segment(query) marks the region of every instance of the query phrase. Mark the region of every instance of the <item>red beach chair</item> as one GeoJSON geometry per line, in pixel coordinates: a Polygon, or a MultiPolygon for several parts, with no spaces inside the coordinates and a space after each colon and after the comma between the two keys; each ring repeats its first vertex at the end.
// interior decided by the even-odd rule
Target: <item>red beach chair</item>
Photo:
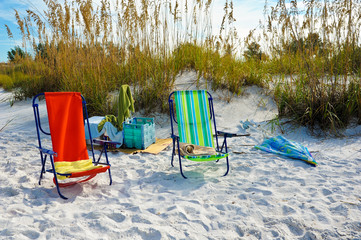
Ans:
{"type": "Polygon", "coordinates": [[[85,137],[84,118],[87,122],[88,119],[85,99],[81,94],[76,92],[47,92],[36,95],[33,100],[33,106],[42,167],[39,183],[40,186],[43,175],[46,171],[53,173],[54,177],[53,181],[56,185],[57,191],[61,198],[68,199],[60,193],[60,187],[65,187],[89,180],[96,176],[99,173],[108,171],[110,180],[110,186],[112,183],[111,172],[106,149],[109,142],[105,141],[104,147],[97,161],[95,159],[92,139],[90,135],[92,158],[89,158],[85,137]],[[41,124],[38,103],[39,97],[45,95],[49,124],[50,132],[44,131],[41,124]],[[52,150],[46,149],[42,147],[41,138],[45,135],[51,135],[52,150]],[[49,156],[52,169],[45,171],[46,159],[49,156]],[[103,152],[105,152],[106,161],[102,163],[100,159],[103,152]],[[72,178],[77,178],[77,180],[71,181],[72,178]]]}

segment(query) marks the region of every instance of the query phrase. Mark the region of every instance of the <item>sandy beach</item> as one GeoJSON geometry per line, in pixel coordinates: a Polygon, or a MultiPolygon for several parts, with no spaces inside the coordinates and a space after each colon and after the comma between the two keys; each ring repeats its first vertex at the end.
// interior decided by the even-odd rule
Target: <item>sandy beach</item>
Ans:
{"type": "MultiPolygon", "coordinates": [[[[268,122],[277,115],[277,107],[272,98],[256,87],[247,87],[243,95],[234,97],[227,103],[229,93],[224,91],[212,92],[218,129],[242,133],[251,133],[249,137],[236,137],[229,140],[230,162],[230,173],[224,178],[225,161],[204,163],[184,162],[184,171],[189,179],[182,179],[177,161],[174,168],[170,166],[171,152],[170,146],[156,155],[141,153],[131,155],[120,152],[109,154],[114,184],[110,186],[107,174],[100,174],[90,181],[61,190],[70,199],[64,200],[58,196],[50,173],[45,175],[41,185],[37,185],[41,168],[31,100],[16,102],[11,108],[9,101],[11,94],[0,90],[0,180],[0,239],[209,239],[361,239],[361,125],[351,124],[338,138],[329,134],[318,135],[303,127],[287,124],[280,126],[268,122]],[[319,165],[314,167],[302,161],[279,156],[254,149],[254,145],[260,144],[266,137],[281,135],[307,147],[319,165]]],[[[168,114],[153,113],[158,138],[170,138],[170,122],[168,114]]],[[[196,73],[186,72],[177,79],[176,89],[187,89],[206,88],[204,84],[195,87],[196,73]]],[[[40,101],[40,109],[45,114],[45,101],[40,101]]],[[[139,112],[134,116],[144,116],[139,112]]],[[[51,145],[50,139],[44,143],[51,145]]]]}

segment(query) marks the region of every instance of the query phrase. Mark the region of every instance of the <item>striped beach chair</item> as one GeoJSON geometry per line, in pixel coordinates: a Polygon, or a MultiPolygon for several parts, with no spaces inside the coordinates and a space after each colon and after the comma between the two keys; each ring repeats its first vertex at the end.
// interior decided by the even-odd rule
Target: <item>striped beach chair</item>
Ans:
{"type": "Polygon", "coordinates": [[[109,142],[99,140],[104,144],[104,148],[97,161],[95,158],[92,139],[90,132],[85,100],[80,93],[72,92],[47,92],[36,95],[33,100],[33,107],[39,147],[42,167],[39,182],[39,186],[44,173],[49,172],[53,173],[53,180],[56,186],[59,196],[64,199],[67,199],[60,191],[59,187],[65,187],[89,180],[96,176],[99,173],[108,171],[110,180],[110,184],[112,184],[111,172],[106,149],[109,142]],[[49,132],[42,127],[38,103],[40,96],[45,96],[49,126],[49,132]],[[90,138],[92,158],[89,158],[85,137],[84,117],[87,123],[90,138]],[[47,149],[42,146],[42,138],[47,135],[51,135],[52,149],[47,149]],[[51,169],[45,170],[47,157],[50,157],[51,169]],[[106,162],[100,162],[100,158],[103,152],[105,152],[106,162]]]}
{"type": "Polygon", "coordinates": [[[187,178],[184,174],[182,168],[182,157],[188,160],[201,162],[218,160],[224,158],[226,159],[227,169],[224,175],[225,177],[229,171],[229,165],[227,145],[227,137],[231,137],[232,134],[217,131],[213,105],[212,95],[205,90],[193,90],[191,91],[176,91],[171,93],[169,97],[169,103],[171,123],[171,134],[173,141],[173,147],[171,165],[174,166],[173,162],[176,151],[178,155],[181,175],[185,178],[187,178]],[[181,156],[180,143],[192,144],[197,146],[210,147],[216,149],[216,154],[208,155],[187,155],[181,156]],[[222,145],[219,145],[218,140],[219,135],[223,135],[224,139],[222,145]],[[176,133],[175,125],[177,125],[178,135],[176,133]]]}

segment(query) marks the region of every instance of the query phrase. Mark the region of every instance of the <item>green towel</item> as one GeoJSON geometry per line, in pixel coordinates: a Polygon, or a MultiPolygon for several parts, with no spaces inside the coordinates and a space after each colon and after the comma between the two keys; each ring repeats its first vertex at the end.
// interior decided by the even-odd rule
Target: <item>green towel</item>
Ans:
{"type": "Polygon", "coordinates": [[[118,110],[118,117],[117,117],[113,115],[106,115],[104,119],[98,124],[98,130],[99,132],[103,129],[105,122],[109,122],[120,131],[122,131],[123,127],[123,122],[128,118],[131,116],[131,112],[134,112],[134,102],[129,85],[122,85],[119,91],[118,102],[117,100],[118,110]]]}
{"type": "Polygon", "coordinates": [[[131,116],[131,112],[134,112],[134,101],[132,97],[131,91],[129,85],[122,85],[119,91],[118,104],[118,121],[119,129],[122,130],[123,128],[123,122],[128,118],[131,116]]]}
{"type": "Polygon", "coordinates": [[[98,124],[98,132],[100,132],[103,128],[105,123],[108,122],[109,122],[115,127],[119,130],[120,129],[116,116],[112,115],[106,115],[104,119],[98,124]]]}

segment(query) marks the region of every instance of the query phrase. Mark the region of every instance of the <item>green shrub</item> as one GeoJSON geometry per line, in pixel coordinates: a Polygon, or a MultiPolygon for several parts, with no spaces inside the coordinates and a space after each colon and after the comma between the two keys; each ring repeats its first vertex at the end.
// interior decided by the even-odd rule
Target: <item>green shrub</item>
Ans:
{"type": "Polygon", "coordinates": [[[14,79],[9,76],[5,74],[0,74],[0,86],[6,90],[8,91],[9,90],[13,89],[14,85],[14,79]]]}

